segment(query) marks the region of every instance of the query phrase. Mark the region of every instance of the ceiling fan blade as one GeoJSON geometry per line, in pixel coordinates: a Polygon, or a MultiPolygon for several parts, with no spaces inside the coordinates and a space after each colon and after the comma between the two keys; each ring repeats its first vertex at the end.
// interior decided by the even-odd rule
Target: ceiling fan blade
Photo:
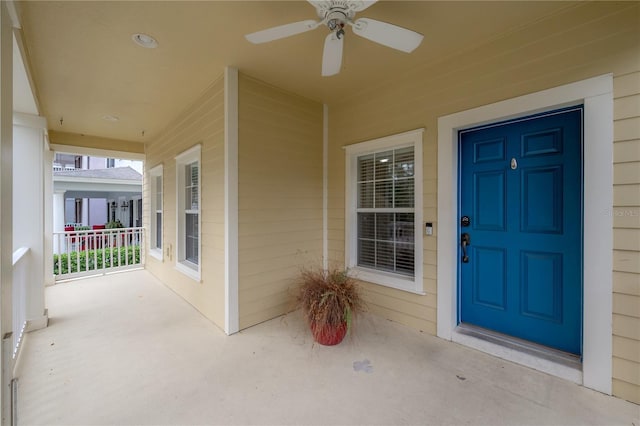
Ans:
{"type": "Polygon", "coordinates": [[[359,12],[364,10],[368,8],[377,2],[379,0],[360,0],[362,1],[357,1],[358,5],[354,6],[354,11],[359,12]]]}
{"type": "Polygon", "coordinates": [[[338,74],[341,68],[344,37],[338,38],[334,32],[332,32],[326,37],[323,51],[322,70],[322,76],[330,76],[338,74]]]}
{"type": "Polygon", "coordinates": [[[329,1],[327,0],[307,0],[308,4],[309,3],[317,9],[318,11],[328,6],[329,5],[329,1]]]}
{"type": "Polygon", "coordinates": [[[263,43],[291,36],[312,30],[318,27],[319,23],[313,20],[307,20],[283,25],[271,28],[245,35],[245,38],[252,43],[257,44],[263,43]]]}
{"type": "Polygon", "coordinates": [[[368,18],[362,18],[356,20],[353,24],[353,31],[355,34],[388,47],[409,53],[419,46],[423,39],[423,35],[408,29],[384,22],[368,18]]]}

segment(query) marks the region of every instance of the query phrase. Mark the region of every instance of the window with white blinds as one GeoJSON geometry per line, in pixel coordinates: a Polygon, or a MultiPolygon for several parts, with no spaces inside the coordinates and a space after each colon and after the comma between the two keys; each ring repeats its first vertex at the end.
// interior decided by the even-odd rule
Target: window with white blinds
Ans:
{"type": "Polygon", "coordinates": [[[176,157],[177,192],[176,196],[177,202],[177,239],[176,243],[177,259],[176,268],[195,279],[200,281],[200,247],[201,243],[200,222],[201,181],[200,176],[200,145],[197,145],[176,157]]]}
{"type": "Polygon", "coordinates": [[[413,276],[415,270],[414,259],[415,250],[414,237],[415,222],[414,217],[414,147],[403,148],[359,156],[357,161],[358,165],[357,175],[358,197],[357,212],[358,254],[357,265],[405,275],[413,276]]]}
{"type": "Polygon", "coordinates": [[[359,277],[367,281],[416,292],[421,292],[422,258],[422,244],[421,233],[422,211],[415,206],[422,206],[421,157],[421,147],[422,131],[415,131],[347,147],[347,191],[348,205],[347,265],[359,277]]]}
{"type": "Polygon", "coordinates": [[[198,162],[193,162],[185,166],[185,213],[185,260],[197,264],[199,263],[198,243],[199,237],[198,229],[199,209],[199,193],[198,170],[199,172],[198,162]]]}
{"type": "Polygon", "coordinates": [[[162,248],[162,197],[162,176],[156,176],[155,181],[155,225],[154,223],[155,237],[154,239],[155,243],[155,248],[160,249],[162,248]]]}
{"type": "Polygon", "coordinates": [[[152,256],[162,260],[163,214],[163,166],[159,165],[150,170],[149,174],[150,178],[150,186],[149,190],[150,196],[150,253],[152,256]]]}

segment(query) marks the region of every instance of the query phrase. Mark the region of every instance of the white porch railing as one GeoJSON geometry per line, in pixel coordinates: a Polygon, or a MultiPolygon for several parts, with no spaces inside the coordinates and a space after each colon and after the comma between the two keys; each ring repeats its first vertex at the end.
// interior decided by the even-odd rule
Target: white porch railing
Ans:
{"type": "Polygon", "coordinates": [[[103,229],[77,231],[53,232],[54,260],[53,272],[56,281],[66,280],[83,276],[100,274],[139,267],[143,264],[144,227],[133,227],[131,228],[103,229]]]}
{"type": "Polygon", "coordinates": [[[15,359],[18,353],[26,325],[26,320],[27,288],[30,277],[30,264],[28,254],[30,249],[26,247],[22,247],[13,252],[13,273],[12,296],[12,358],[15,359]]]}

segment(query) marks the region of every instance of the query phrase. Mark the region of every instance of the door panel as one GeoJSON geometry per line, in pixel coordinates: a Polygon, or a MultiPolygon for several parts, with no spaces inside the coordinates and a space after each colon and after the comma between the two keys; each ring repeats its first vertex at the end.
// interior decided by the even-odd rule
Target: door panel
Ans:
{"type": "Polygon", "coordinates": [[[474,175],[475,186],[474,191],[474,207],[473,212],[476,219],[476,228],[484,230],[504,231],[505,227],[505,196],[506,186],[505,173],[502,171],[490,171],[488,172],[480,172],[474,175]]]}
{"type": "Polygon", "coordinates": [[[582,179],[581,164],[582,108],[570,108],[504,123],[460,132],[460,216],[470,216],[470,225],[459,229],[460,234],[469,233],[468,262],[462,262],[463,254],[460,249],[460,321],[504,333],[576,354],[581,354],[582,278],[582,179]]]}
{"type": "Polygon", "coordinates": [[[562,204],[563,196],[563,179],[562,166],[553,166],[549,167],[542,167],[528,168],[522,171],[521,222],[521,231],[532,233],[562,233],[562,215],[564,211],[562,204]]]}
{"type": "Polygon", "coordinates": [[[548,321],[560,323],[562,319],[561,315],[562,309],[562,253],[544,253],[523,251],[521,255],[521,266],[522,276],[521,280],[522,314],[548,321]]]}
{"type": "Polygon", "coordinates": [[[500,248],[480,247],[473,246],[472,255],[477,260],[474,264],[473,273],[473,303],[495,309],[504,310],[507,306],[506,254],[505,250],[500,248]]]}
{"type": "Polygon", "coordinates": [[[552,154],[560,154],[562,150],[562,129],[549,129],[538,132],[535,132],[527,134],[523,134],[521,138],[522,144],[522,157],[529,157],[552,154]]]}

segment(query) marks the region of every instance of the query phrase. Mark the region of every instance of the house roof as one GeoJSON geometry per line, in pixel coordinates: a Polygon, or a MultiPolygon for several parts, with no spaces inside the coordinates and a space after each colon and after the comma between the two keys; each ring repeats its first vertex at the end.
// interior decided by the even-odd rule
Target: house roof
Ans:
{"type": "Polygon", "coordinates": [[[578,6],[582,2],[485,2],[379,1],[356,15],[356,19],[366,17],[392,23],[422,33],[425,39],[411,55],[391,49],[358,36],[348,28],[345,35],[343,65],[339,74],[331,77],[321,77],[321,61],[324,42],[329,30],[323,27],[287,38],[257,45],[248,42],[243,35],[275,26],[317,18],[315,9],[306,1],[211,1],[189,2],[74,2],[53,0],[44,2],[12,2],[19,11],[21,29],[15,33],[22,39],[38,97],[41,115],[45,116],[50,128],[62,132],[141,142],[153,141],[163,129],[202,94],[224,71],[225,66],[235,66],[243,73],[308,98],[331,105],[375,87],[383,81],[398,79],[416,67],[440,63],[455,55],[470,51],[484,43],[578,6]],[[134,33],[148,33],[160,43],[156,49],[145,49],[131,42],[134,33]]]}
{"type": "Polygon", "coordinates": [[[54,178],[63,176],[66,177],[71,177],[89,179],[102,179],[119,180],[142,181],[142,175],[138,172],[129,166],[124,167],[120,167],[100,169],[72,170],[54,171],[54,178]]]}

